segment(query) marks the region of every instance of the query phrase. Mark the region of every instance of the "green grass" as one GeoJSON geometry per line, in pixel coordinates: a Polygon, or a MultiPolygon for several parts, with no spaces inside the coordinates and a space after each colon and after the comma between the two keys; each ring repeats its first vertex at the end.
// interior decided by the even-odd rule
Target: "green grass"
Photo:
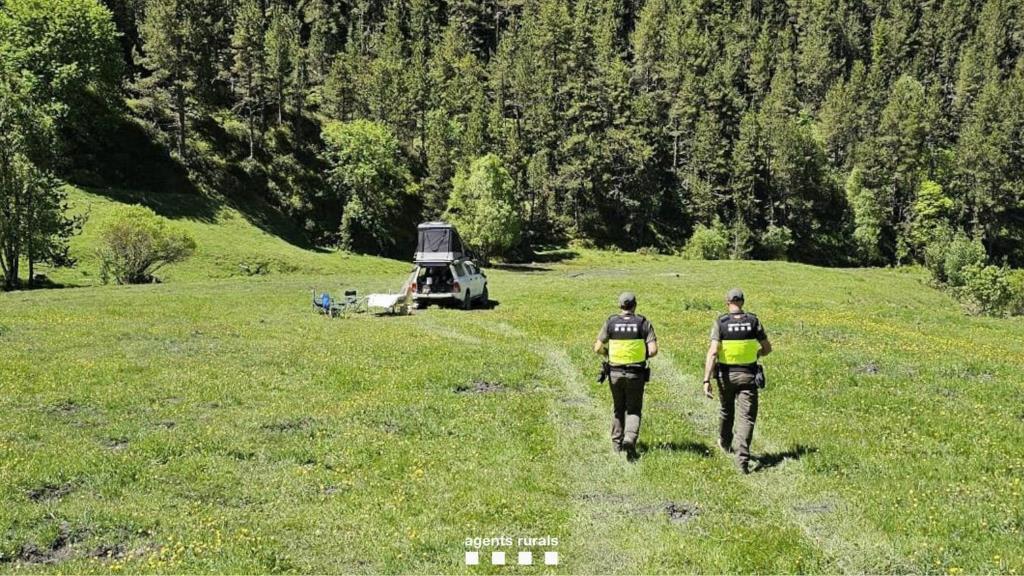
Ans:
{"type": "MultiPolygon", "coordinates": [[[[965,317],[951,298],[928,287],[918,271],[824,269],[784,263],[682,261],[677,258],[591,252],[532,271],[489,270],[495,309],[468,311],[432,308],[410,317],[354,317],[329,321],[310,312],[310,289],[396,289],[409,265],[401,262],[303,250],[257,228],[232,209],[217,207],[192,220],[176,213],[200,244],[196,259],[167,268],[162,285],[97,287],[90,230],[74,242],[81,268],[49,275],[83,288],[0,294],[0,572],[279,572],[550,573],[807,572],[1024,573],[1024,459],[1020,367],[1024,362],[1024,327],[1014,321],[965,317]],[[753,448],[769,466],[742,478],[725,455],[712,450],[717,406],[700,395],[699,382],[708,331],[725,289],[741,284],[775,344],[753,448]],[[589,345],[623,289],[637,291],[641,309],[656,325],[662,349],[645,402],[642,458],[631,465],[609,451],[609,391],[594,381],[598,365],[589,345]],[[511,547],[509,567],[463,566],[466,537],[557,536],[562,565],[518,567],[511,547]],[[238,264],[258,258],[275,263],[266,277],[244,277],[238,264]],[[671,522],[664,509],[669,502],[700,512],[687,522],[671,522]],[[502,386],[498,392],[461,391],[479,381],[502,386]]],[[[74,203],[98,219],[113,203],[103,196],[75,191],[74,203]]]]}

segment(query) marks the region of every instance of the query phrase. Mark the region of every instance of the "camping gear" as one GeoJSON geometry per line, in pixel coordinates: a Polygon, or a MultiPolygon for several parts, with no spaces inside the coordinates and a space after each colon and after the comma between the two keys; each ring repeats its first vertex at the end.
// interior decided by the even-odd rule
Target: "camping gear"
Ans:
{"type": "Polygon", "coordinates": [[[453,226],[444,222],[428,222],[418,225],[418,240],[414,260],[416,264],[437,263],[448,263],[469,256],[460,236],[453,226]]]}
{"type": "Polygon", "coordinates": [[[374,308],[383,309],[385,313],[394,314],[404,314],[408,312],[408,307],[405,294],[369,294],[367,301],[367,308],[374,308]]]}
{"type": "Polygon", "coordinates": [[[325,292],[318,294],[314,288],[313,293],[313,304],[314,310],[321,314],[334,318],[347,313],[357,313],[365,311],[364,300],[359,298],[356,290],[346,290],[342,299],[339,301],[331,297],[329,293],[325,292]]]}

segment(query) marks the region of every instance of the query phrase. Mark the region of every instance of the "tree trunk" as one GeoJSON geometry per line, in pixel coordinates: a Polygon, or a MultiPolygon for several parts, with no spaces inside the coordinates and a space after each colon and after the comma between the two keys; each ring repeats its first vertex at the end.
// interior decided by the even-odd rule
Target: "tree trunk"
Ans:
{"type": "Polygon", "coordinates": [[[5,271],[5,275],[4,284],[5,290],[13,290],[17,288],[19,283],[19,250],[13,246],[7,246],[5,249],[5,257],[6,263],[4,267],[5,271]]]}
{"type": "MultiPolygon", "coordinates": [[[[186,102],[184,86],[179,75],[175,80],[175,101],[178,123],[178,137],[177,141],[178,147],[178,154],[183,160],[185,157],[186,135],[186,113],[185,106],[186,102]]],[[[179,46],[178,50],[181,50],[179,46]]]]}
{"type": "Polygon", "coordinates": [[[254,124],[255,120],[254,118],[254,114],[250,113],[249,118],[249,149],[250,147],[249,159],[254,159],[254,134],[255,128],[254,124]]]}
{"type": "Polygon", "coordinates": [[[283,120],[284,97],[284,93],[283,78],[278,83],[277,97],[278,103],[278,116],[277,121],[278,125],[282,124],[283,120]]]}

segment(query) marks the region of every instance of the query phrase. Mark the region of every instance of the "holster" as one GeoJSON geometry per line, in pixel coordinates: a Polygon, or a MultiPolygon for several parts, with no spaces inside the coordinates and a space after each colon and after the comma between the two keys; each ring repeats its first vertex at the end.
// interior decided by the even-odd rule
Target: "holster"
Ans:
{"type": "Polygon", "coordinates": [[[766,386],[766,378],[763,366],[758,365],[755,374],[754,381],[758,389],[764,389],[766,386]]]}

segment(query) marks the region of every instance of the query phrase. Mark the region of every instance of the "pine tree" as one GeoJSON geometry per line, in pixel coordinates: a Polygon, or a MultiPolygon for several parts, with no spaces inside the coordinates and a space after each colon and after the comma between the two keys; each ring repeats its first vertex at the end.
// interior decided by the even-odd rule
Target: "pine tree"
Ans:
{"type": "Polygon", "coordinates": [[[265,36],[266,65],[270,82],[274,93],[274,99],[277,110],[277,124],[283,122],[285,107],[291,93],[296,87],[296,67],[300,59],[300,48],[299,44],[300,24],[295,11],[278,1],[271,3],[269,14],[269,22],[265,36]]]}
{"type": "Polygon", "coordinates": [[[265,40],[266,21],[261,0],[240,0],[235,16],[235,26],[231,44],[234,58],[232,72],[237,81],[240,93],[236,108],[245,116],[248,129],[249,151],[249,158],[254,158],[258,131],[264,126],[265,94],[267,71],[265,40]]]}
{"type": "Polygon", "coordinates": [[[186,0],[150,0],[140,30],[145,55],[140,63],[151,72],[151,76],[140,80],[140,87],[144,89],[153,86],[169,90],[177,122],[177,151],[180,158],[185,156],[187,133],[187,110],[188,98],[196,88],[196,59],[186,45],[189,36],[191,19],[186,17],[186,0]]]}

